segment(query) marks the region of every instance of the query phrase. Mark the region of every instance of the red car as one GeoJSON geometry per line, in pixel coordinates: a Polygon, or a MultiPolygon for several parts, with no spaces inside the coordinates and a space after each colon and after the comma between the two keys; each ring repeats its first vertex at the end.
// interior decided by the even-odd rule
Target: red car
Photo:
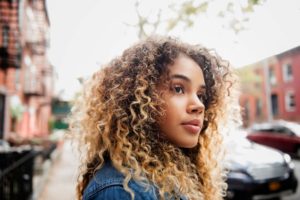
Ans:
{"type": "Polygon", "coordinates": [[[274,121],[274,122],[258,124],[255,125],[251,128],[247,137],[249,140],[268,146],[278,149],[284,152],[289,153],[298,157],[300,157],[300,124],[294,123],[295,122],[281,121],[274,121]]]}

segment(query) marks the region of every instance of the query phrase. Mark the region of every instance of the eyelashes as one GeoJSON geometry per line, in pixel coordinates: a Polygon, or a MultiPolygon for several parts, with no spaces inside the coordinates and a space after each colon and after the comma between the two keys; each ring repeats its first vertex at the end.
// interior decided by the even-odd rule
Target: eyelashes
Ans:
{"type": "Polygon", "coordinates": [[[177,94],[184,94],[184,90],[183,86],[179,85],[176,85],[172,86],[172,91],[177,94]]]}
{"type": "MultiPolygon", "coordinates": [[[[170,90],[175,94],[185,94],[186,92],[185,88],[183,88],[185,87],[179,84],[174,84],[176,85],[172,85],[170,90]]],[[[197,95],[198,98],[201,102],[206,104],[207,96],[206,98],[206,93],[202,91],[203,92],[199,92],[197,95]]]]}
{"type": "Polygon", "coordinates": [[[206,104],[206,99],[207,101],[206,94],[200,94],[198,95],[197,95],[199,100],[203,103],[204,103],[205,106],[206,104]]]}

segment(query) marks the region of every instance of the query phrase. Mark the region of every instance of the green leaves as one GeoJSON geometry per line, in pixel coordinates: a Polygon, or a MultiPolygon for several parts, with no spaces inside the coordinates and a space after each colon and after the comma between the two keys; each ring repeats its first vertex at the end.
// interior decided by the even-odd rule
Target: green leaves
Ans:
{"type": "Polygon", "coordinates": [[[154,34],[159,30],[166,34],[176,28],[182,25],[184,29],[191,28],[197,23],[199,23],[199,18],[206,15],[209,10],[217,17],[223,20],[223,28],[228,29],[233,30],[236,35],[237,34],[246,28],[245,24],[249,21],[249,17],[251,13],[255,12],[254,6],[261,4],[267,0],[247,0],[243,1],[229,0],[200,0],[178,1],[170,3],[164,10],[161,9],[159,4],[148,16],[141,14],[140,9],[141,6],[145,0],[137,0],[135,4],[136,12],[138,18],[138,22],[135,26],[138,30],[138,34],[139,38],[147,37],[149,35],[154,34]],[[162,17],[163,13],[171,13],[167,16],[162,17]],[[216,7],[215,5],[222,5],[216,7]]]}

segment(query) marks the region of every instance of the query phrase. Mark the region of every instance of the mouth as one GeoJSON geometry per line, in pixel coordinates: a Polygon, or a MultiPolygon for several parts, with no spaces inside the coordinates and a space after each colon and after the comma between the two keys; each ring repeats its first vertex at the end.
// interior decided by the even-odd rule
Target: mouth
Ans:
{"type": "Polygon", "coordinates": [[[184,122],[181,124],[185,130],[192,134],[195,134],[200,133],[202,125],[200,120],[190,120],[192,121],[184,122]]]}

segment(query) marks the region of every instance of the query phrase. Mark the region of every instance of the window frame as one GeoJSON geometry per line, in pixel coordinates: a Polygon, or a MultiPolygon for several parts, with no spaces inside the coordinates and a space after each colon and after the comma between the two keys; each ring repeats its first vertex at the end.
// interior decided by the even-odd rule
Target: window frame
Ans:
{"type": "Polygon", "coordinates": [[[284,64],[282,70],[283,68],[283,78],[284,82],[289,82],[293,80],[294,78],[292,65],[290,63],[286,63],[284,64]],[[288,72],[291,71],[291,73],[288,72]]]}
{"type": "Polygon", "coordinates": [[[287,90],[285,93],[285,110],[288,112],[292,112],[296,110],[296,102],[295,97],[296,99],[295,94],[295,92],[291,90],[287,90]],[[293,95],[293,100],[291,100],[291,98],[293,95]],[[293,103],[293,106],[291,106],[291,103],[293,103]],[[291,102],[292,101],[294,102],[291,102]]]}

